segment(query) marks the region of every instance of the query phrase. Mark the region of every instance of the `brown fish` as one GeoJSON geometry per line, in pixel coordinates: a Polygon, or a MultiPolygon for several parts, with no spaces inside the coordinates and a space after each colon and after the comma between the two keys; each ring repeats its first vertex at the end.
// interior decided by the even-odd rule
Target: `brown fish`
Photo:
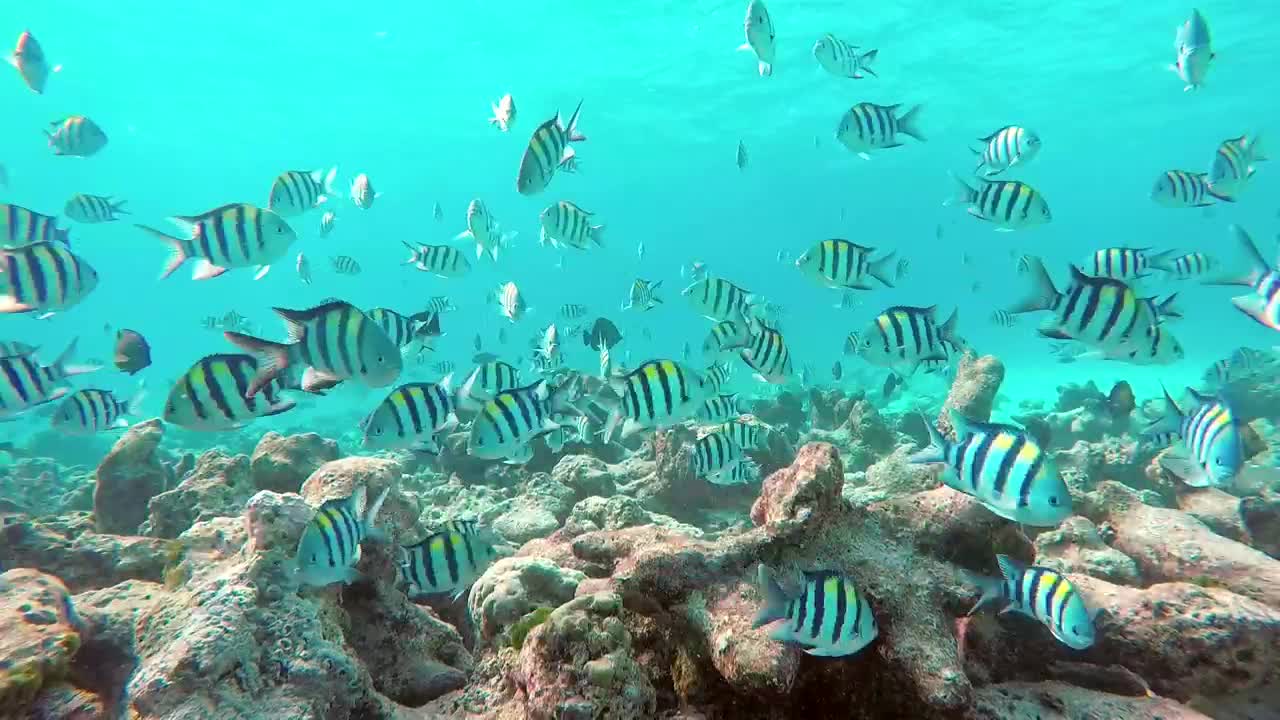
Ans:
{"type": "MultiPolygon", "coordinates": [[[[17,69],[25,84],[34,92],[42,94],[49,74],[51,70],[40,46],[30,31],[25,31],[19,36],[15,49],[7,59],[9,63],[17,69]]],[[[54,73],[62,68],[58,66],[51,69],[54,73]]]]}
{"type": "Polygon", "coordinates": [[[131,375],[151,365],[151,351],[148,343],[141,334],[133,330],[121,329],[117,334],[114,358],[114,364],[118,369],[131,375]]]}
{"type": "Polygon", "coordinates": [[[1128,418],[1136,406],[1135,396],[1127,381],[1119,381],[1111,390],[1108,397],[1108,408],[1113,418],[1118,419],[1128,418]]]}

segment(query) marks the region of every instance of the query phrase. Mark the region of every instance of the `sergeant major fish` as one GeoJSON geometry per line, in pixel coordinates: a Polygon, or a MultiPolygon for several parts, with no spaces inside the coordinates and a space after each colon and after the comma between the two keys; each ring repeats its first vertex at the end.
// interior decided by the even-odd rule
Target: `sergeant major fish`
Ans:
{"type": "Polygon", "coordinates": [[[109,197],[77,193],[68,200],[64,209],[65,214],[71,219],[86,224],[109,222],[118,220],[117,214],[129,214],[123,207],[125,201],[115,201],[109,197]]]}
{"type": "Polygon", "coordinates": [[[1150,195],[1151,199],[1162,206],[1173,208],[1206,207],[1213,205],[1215,200],[1234,202],[1233,198],[1216,192],[1210,184],[1208,174],[1182,170],[1168,170],[1159,177],[1150,195]]]}
{"type": "Polygon", "coordinates": [[[604,433],[604,442],[610,442],[615,431],[621,425],[621,439],[626,438],[641,430],[670,426],[694,415],[702,405],[707,393],[701,378],[676,361],[660,359],[646,361],[629,373],[612,375],[607,382],[619,398],[612,406],[604,433]]]}
{"type": "Polygon", "coordinates": [[[944,205],[963,205],[971,216],[992,223],[997,231],[1005,232],[1032,227],[1050,222],[1053,216],[1042,194],[1027,184],[1019,181],[992,180],[981,180],[977,189],[953,175],[957,187],[955,195],[944,201],[944,205]]]}
{"type": "Polygon", "coordinates": [[[753,629],[778,620],[785,621],[770,632],[770,638],[783,642],[793,642],[805,647],[807,654],[824,657],[841,657],[858,653],[878,637],[878,626],[867,597],[856,589],[854,582],[841,574],[827,570],[803,573],[804,581],[798,594],[790,594],[781,587],[770,569],[762,564],[759,568],[758,579],[764,604],[753,620],[753,629]]]}
{"type": "Polygon", "coordinates": [[[695,442],[691,461],[695,475],[700,478],[709,479],[718,477],[738,464],[744,457],[743,448],[726,433],[713,431],[702,436],[695,442]]]}
{"type": "Polygon", "coordinates": [[[1252,293],[1232,298],[1233,306],[1260,324],[1273,330],[1280,330],[1280,267],[1273,267],[1262,255],[1247,232],[1238,226],[1232,226],[1232,232],[1243,252],[1252,262],[1253,267],[1247,274],[1233,278],[1215,279],[1210,284],[1247,286],[1252,289],[1252,293]]]}
{"type": "Polygon", "coordinates": [[[663,303],[662,299],[657,296],[657,291],[663,281],[651,281],[637,278],[632,284],[629,290],[627,303],[622,306],[623,310],[635,309],[643,311],[651,310],[658,305],[663,303]]]}
{"type": "Polygon", "coordinates": [[[1192,487],[1229,487],[1244,464],[1244,454],[1239,423],[1229,403],[1222,397],[1204,395],[1188,388],[1196,404],[1189,411],[1183,411],[1165,389],[1164,398],[1166,408],[1164,416],[1148,425],[1143,434],[1148,436],[1168,434],[1177,436],[1189,454],[1165,454],[1158,460],[1162,467],[1192,487]]]}
{"type": "Polygon", "coordinates": [[[373,525],[390,488],[389,484],[366,510],[367,487],[360,484],[350,497],[325,501],[317,510],[303,532],[296,553],[296,572],[299,582],[305,586],[320,587],[339,582],[348,584],[360,577],[355,568],[361,557],[361,544],[365,538],[379,538],[383,534],[373,525]]]}
{"type": "Polygon", "coordinates": [[[485,527],[464,533],[453,530],[446,530],[435,533],[415,544],[401,547],[399,554],[400,577],[407,586],[409,597],[436,594],[448,594],[454,601],[463,596],[497,558],[498,537],[485,527]]]}
{"type": "Polygon", "coordinates": [[[497,126],[503,133],[508,132],[514,123],[517,115],[516,107],[512,95],[507,92],[498,102],[491,104],[493,116],[489,120],[489,124],[497,126]]]}
{"type": "Polygon", "coordinates": [[[1235,198],[1246,186],[1256,172],[1255,163],[1268,160],[1263,148],[1260,135],[1256,134],[1252,136],[1246,135],[1222,141],[1216,152],[1208,176],[1209,186],[1215,195],[1227,198],[1235,198]]]}
{"type": "Polygon", "coordinates": [[[580,100],[567,124],[562,126],[559,113],[536,128],[523,155],[517,177],[517,191],[523,195],[535,195],[546,189],[558,168],[575,163],[576,153],[569,143],[585,141],[586,137],[577,130],[577,122],[582,104],[580,100]]]}
{"type": "Polygon", "coordinates": [[[465,255],[457,249],[444,245],[428,245],[420,244],[416,246],[402,241],[403,246],[411,250],[411,255],[404,263],[414,265],[419,270],[430,273],[443,278],[458,278],[466,275],[472,270],[472,265],[465,255]]]}
{"type": "Polygon", "coordinates": [[[1049,628],[1055,639],[1076,650],[1085,650],[1094,644],[1096,635],[1094,625],[1096,613],[1090,611],[1070,581],[1058,571],[1049,568],[1037,566],[1026,567],[1006,555],[996,555],[1002,577],[987,578],[964,572],[966,579],[981,590],[981,597],[969,613],[969,616],[984,606],[993,603],[1004,603],[1006,611],[1018,612],[1037,620],[1049,628]]]}
{"type": "Polygon", "coordinates": [[[249,396],[250,385],[259,368],[257,360],[248,354],[215,354],[203,357],[191,366],[173,385],[166,400],[163,415],[165,422],[192,430],[205,431],[231,430],[242,427],[257,418],[279,414],[296,408],[296,402],[281,396],[284,391],[298,388],[295,380],[291,374],[282,374],[268,382],[257,395],[249,396]]]}
{"type": "Polygon", "coordinates": [[[922,142],[927,140],[917,125],[922,105],[916,105],[904,114],[898,117],[899,104],[886,106],[865,102],[855,105],[843,115],[834,137],[862,159],[870,159],[870,151],[899,147],[903,144],[899,138],[900,133],[922,142]]]}
{"type": "Polygon", "coordinates": [[[337,174],[337,167],[332,167],[328,171],[320,170],[307,171],[293,170],[283,172],[274,180],[269,195],[268,208],[282,217],[288,218],[302,214],[323,204],[327,198],[337,196],[334,184],[337,174]]]}
{"type": "Polygon", "coordinates": [[[483,202],[478,198],[472,200],[468,206],[467,215],[467,229],[454,238],[458,241],[470,239],[475,242],[477,260],[487,251],[492,260],[496,261],[501,249],[509,245],[516,233],[502,233],[497,221],[492,218],[483,202]]]}
{"type": "Polygon", "coordinates": [[[521,451],[531,440],[561,427],[555,419],[556,415],[576,413],[569,401],[574,388],[573,383],[565,382],[554,388],[544,380],[531,385],[500,391],[481,405],[472,424],[468,440],[468,454],[481,459],[500,459],[521,451]]]}
{"type": "Polygon", "coordinates": [[[70,247],[69,230],[57,228],[57,218],[39,213],[17,205],[0,203],[0,248],[10,248],[37,242],[58,242],[70,247]]]}
{"type": "Polygon", "coordinates": [[[67,156],[88,157],[102,150],[108,142],[108,138],[104,131],[92,120],[82,115],[73,115],[59,121],[53,121],[45,132],[49,145],[55,156],[67,156]]]}
{"type": "Polygon", "coordinates": [[[458,406],[468,410],[477,410],[486,402],[504,390],[509,390],[520,385],[520,370],[513,365],[496,359],[476,366],[458,392],[458,406]]]}
{"type": "Polygon", "coordinates": [[[71,308],[83,300],[98,286],[98,273],[89,263],[60,243],[37,242],[32,244],[9,248],[0,248],[0,314],[23,313],[41,311],[39,319],[47,318],[57,312],[71,308]]]}
{"type": "Polygon", "coordinates": [[[769,13],[762,0],[749,0],[744,23],[745,41],[737,50],[753,52],[757,58],[759,75],[765,77],[772,75],[776,51],[776,33],[769,13]]]}
{"type": "Polygon", "coordinates": [[[689,286],[681,291],[694,309],[708,319],[719,321],[743,321],[748,315],[748,309],[755,299],[751,293],[725,279],[716,277],[708,277],[689,286]]]}
{"type": "Polygon", "coordinates": [[[568,246],[581,250],[587,249],[593,244],[604,248],[603,236],[605,225],[591,225],[591,219],[594,213],[585,210],[571,202],[562,200],[545,208],[540,215],[541,228],[539,242],[544,245],[550,240],[553,246],[568,246]]]}
{"type": "Polygon", "coordinates": [[[1016,165],[1024,165],[1036,156],[1041,146],[1040,138],[1033,132],[1025,128],[1011,125],[1002,128],[979,140],[983,145],[981,149],[970,149],[980,157],[974,173],[989,177],[1002,173],[1016,165]]]}
{"type": "Polygon", "coordinates": [[[807,276],[827,287],[839,289],[849,288],[866,290],[873,289],[869,279],[873,278],[891,289],[894,285],[888,273],[897,252],[891,252],[876,261],[871,261],[870,256],[876,248],[859,245],[844,239],[828,239],[820,242],[795,260],[795,267],[807,276]]]}
{"type": "Polygon", "coordinates": [[[821,67],[831,74],[841,78],[862,79],[867,74],[876,75],[871,66],[877,55],[878,51],[874,49],[861,53],[858,46],[852,45],[837,38],[831,33],[825,33],[815,44],[812,51],[815,58],[821,67]]]}
{"type": "Polygon", "coordinates": [[[859,333],[849,333],[845,348],[847,353],[856,354],[873,365],[889,368],[909,377],[924,363],[935,360],[947,361],[949,355],[947,345],[957,346],[963,343],[956,335],[958,320],[958,309],[940,326],[936,320],[936,307],[891,306],[877,316],[866,331],[859,333]]]}
{"type": "Polygon", "coordinates": [[[740,356],[745,363],[757,372],[755,377],[761,381],[777,384],[786,384],[795,378],[790,354],[781,332],[755,320],[752,324],[752,336],[748,345],[740,351],[740,356]]]}
{"type": "Polygon", "coordinates": [[[435,437],[438,433],[448,432],[459,424],[454,409],[454,396],[450,384],[452,375],[447,375],[437,383],[408,383],[393,390],[362,422],[363,445],[366,450],[416,449],[438,455],[440,449],[435,437]]]}
{"type": "Polygon", "coordinates": [[[56,410],[52,422],[54,428],[68,435],[91,435],[101,431],[128,427],[128,421],[124,419],[125,415],[134,414],[141,401],[141,394],[128,401],[120,401],[110,390],[94,389],[81,389],[67,397],[56,410]]]}
{"type": "Polygon", "coordinates": [[[225,205],[198,215],[173,217],[169,220],[185,231],[187,237],[177,237],[144,225],[134,226],[170,244],[172,252],[160,278],[167,278],[191,257],[200,259],[192,277],[197,280],[212,279],[234,268],[257,267],[256,280],[264,277],[274,262],[282,256],[296,239],[296,234],[284,219],[270,210],[263,210],[248,204],[239,203],[225,205]]]}
{"type": "Polygon", "coordinates": [[[367,174],[361,172],[352,180],[350,191],[350,195],[353,203],[359,208],[365,210],[370,209],[375,200],[383,194],[375,191],[367,174]]]}
{"type": "Polygon", "coordinates": [[[529,309],[516,283],[510,281],[497,288],[496,295],[499,307],[499,313],[513,323],[520,321],[529,309]]]}
{"type": "Polygon", "coordinates": [[[5,356],[0,356],[0,418],[12,417],[32,408],[61,398],[68,393],[67,378],[96,371],[97,366],[78,366],[70,364],[77,343],[74,339],[49,367],[41,365],[33,353],[5,356]]]}
{"type": "Polygon", "coordinates": [[[1215,57],[1207,24],[1199,11],[1193,9],[1192,14],[1176,31],[1174,48],[1177,60],[1169,67],[1185,83],[1184,92],[1196,89],[1202,86],[1210,64],[1215,57]]]}

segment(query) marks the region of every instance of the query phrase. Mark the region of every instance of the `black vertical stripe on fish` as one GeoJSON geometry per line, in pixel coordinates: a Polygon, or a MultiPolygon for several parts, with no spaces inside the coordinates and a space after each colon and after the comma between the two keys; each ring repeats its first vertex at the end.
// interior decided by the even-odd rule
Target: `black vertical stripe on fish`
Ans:
{"type": "Polygon", "coordinates": [[[993,442],[998,433],[987,433],[982,438],[975,451],[970,469],[971,473],[971,484],[974,489],[975,493],[977,493],[988,453],[993,442]]]}
{"type": "Polygon", "coordinates": [[[847,602],[845,582],[844,577],[837,578],[836,611],[830,641],[833,645],[839,641],[841,632],[846,619],[847,607],[847,602]]]}
{"type": "MultiPolygon", "coordinates": [[[[1116,296],[1109,304],[1110,306],[1108,314],[1105,320],[1100,334],[1097,340],[1106,340],[1111,333],[1118,321],[1124,306],[1123,297],[1123,291],[1116,290],[1116,296]]],[[[1108,288],[1105,286],[1099,290],[1099,294],[1108,288]]]]}
{"type": "Polygon", "coordinates": [[[334,532],[320,534],[327,535],[331,534],[337,545],[337,558],[344,563],[349,556],[346,546],[346,539],[343,527],[343,518],[331,501],[321,507],[320,512],[324,514],[334,532]]]}
{"type": "MultiPolygon", "coordinates": [[[[1054,573],[1054,579],[1050,586],[1046,592],[1043,609],[1043,616],[1046,618],[1052,618],[1052,599],[1057,588],[1064,581],[1064,577],[1059,573],[1054,573]]],[[[1036,598],[1031,598],[1033,604],[1036,598]]],[[[1033,611],[1036,609],[1033,606],[1033,611]]]]}
{"type": "Polygon", "coordinates": [[[1035,460],[1027,470],[1022,480],[1019,491],[1018,507],[1022,508],[1029,506],[1031,487],[1035,479],[1038,475],[1044,462],[1044,453],[1042,449],[1037,455],[1035,460]]]}
{"type": "Polygon", "coordinates": [[[664,414],[670,415],[676,406],[676,403],[670,386],[668,374],[662,364],[659,364],[656,373],[659,383],[662,389],[664,403],[663,408],[664,414]]]}
{"type": "Polygon", "coordinates": [[[808,610],[810,589],[806,588],[800,595],[798,602],[797,615],[796,613],[794,632],[800,633],[805,626],[808,615],[808,610]]]}
{"type": "Polygon", "coordinates": [[[1060,636],[1064,630],[1063,625],[1065,618],[1065,612],[1067,604],[1075,594],[1074,588],[1069,587],[1063,594],[1058,604],[1056,615],[1054,616],[1056,629],[1060,636]]]}
{"type": "Polygon", "coordinates": [[[1018,455],[1026,444],[1026,438],[1020,434],[1015,437],[1014,442],[1005,453],[998,470],[993,491],[994,497],[999,498],[1003,495],[1004,489],[1017,459],[1018,455]]]}
{"type": "Polygon", "coordinates": [[[439,585],[435,563],[435,559],[431,550],[431,542],[429,538],[422,546],[422,552],[418,553],[422,559],[424,578],[427,583],[426,587],[431,588],[435,587],[439,585]]]}
{"type": "MultiPolygon", "coordinates": [[[[960,438],[956,448],[956,455],[954,466],[958,476],[963,479],[967,459],[976,437],[971,434],[960,438]]],[[[972,493],[977,494],[977,489],[976,483],[971,482],[970,489],[972,493]]],[[[971,472],[970,477],[974,477],[971,472]]]]}
{"type": "Polygon", "coordinates": [[[358,371],[351,355],[351,348],[348,339],[351,334],[351,324],[354,314],[343,308],[338,317],[338,330],[334,339],[334,343],[337,349],[341,364],[340,368],[345,374],[354,375],[358,371]]]}
{"type": "Polygon", "coordinates": [[[644,399],[644,403],[643,407],[647,409],[648,419],[652,422],[656,417],[654,401],[652,390],[643,373],[638,374],[637,382],[640,384],[644,399]]]}
{"type": "Polygon", "coordinates": [[[825,618],[826,610],[826,596],[824,584],[820,579],[809,583],[813,590],[814,600],[814,606],[811,623],[811,629],[807,636],[816,640],[821,637],[821,629],[825,618]]]}
{"type": "Polygon", "coordinates": [[[457,552],[452,541],[453,537],[447,534],[444,537],[443,548],[449,580],[451,584],[455,584],[459,582],[460,577],[457,552]]]}

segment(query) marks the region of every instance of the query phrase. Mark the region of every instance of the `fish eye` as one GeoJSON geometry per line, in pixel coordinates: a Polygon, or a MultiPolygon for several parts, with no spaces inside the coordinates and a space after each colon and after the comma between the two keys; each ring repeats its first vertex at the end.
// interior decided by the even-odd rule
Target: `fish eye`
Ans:
{"type": "Polygon", "coordinates": [[[1055,507],[1059,505],[1059,500],[1057,495],[1048,497],[1048,501],[1050,505],[1055,507]]]}
{"type": "Polygon", "coordinates": [[[1215,458],[1215,464],[1219,466],[1223,466],[1226,464],[1223,458],[1219,457],[1220,458],[1215,458]]]}
{"type": "Polygon", "coordinates": [[[313,553],[310,559],[312,563],[314,563],[318,561],[318,555],[315,553],[313,553]]]}
{"type": "Polygon", "coordinates": [[[1079,635],[1080,633],[1078,626],[1074,625],[1070,626],[1070,631],[1072,635],[1079,635]]]}
{"type": "Polygon", "coordinates": [[[374,429],[374,434],[377,435],[381,435],[383,432],[382,428],[379,427],[374,429]]]}

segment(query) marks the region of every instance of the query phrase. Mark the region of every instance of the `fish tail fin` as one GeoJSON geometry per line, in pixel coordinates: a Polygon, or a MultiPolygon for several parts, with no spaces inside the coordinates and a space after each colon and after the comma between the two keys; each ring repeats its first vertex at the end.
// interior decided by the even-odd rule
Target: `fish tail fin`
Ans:
{"type": "Polygon", "coordinates": [[[1270,271],[1269,265],[1248,233],[1241,227],[1233,224],[1230,229],[1243,253],[1248,257],[1252,265],[1249,271],[1242,275],[1231,275],[1221,276],[1204,280],[1205,284],[1216,285],[1232,285],[1253,286],[1270,271]]]}
{"type": "Polygon", "coordinates": [[[772,570],[762,563],[759,567],[757,572],[759,587],[764,603],[753,620],[752,627],[757,628],[763,625],[786,617],[786,610],[789,599],[785,592],[777,581],[772,570]]]}
{"type": "Polygon", "coordinates": [[[955,188],[952,195],[943,201],[943,206],[958,205],[970,205],[977,197],[979,192],[958,176],[953,173],[949,173],[955,184],[955,188]]]}
{"type": "Polygon", "coordinates": [[[918,126],[919,114],[924,105],[916,105],[900,118],[898,120],[898,128],[899,132],[906,134],[922,142],[928,141],[918,126]]]}
{"type": "Polygon", "coordinates": [[[1171,272],[1174,270],[1172,262],[1174,255],[1178,252],[1175,248],[1163,251],[1147,256],[1147,263],[1149,267],[1166,272],[1171,272]]]}
{"type": "Polygon", "coordinates": [[[773,71],[772,65],[762,60],[758,61],[758,71],[760,76],[764,77],[768,77],[772,75],[773,71]]]}
{"type": "Polygon", "coordinates": [[[383,535],[374,525],[376,518],[391,490],[391,483],[383,490],[368,507],[363,518],[366,534],[369,537],[379,538],[383,535]]]}
{"type": "Polygon", "coordinates": [[[961,569],[960,573],[963,581],[967,584],[976,587],[981,593],[979,599],[966,615],[971,616],[985,606],[1004,600],[1004,578],[988,576],[961,569]]]}
{"type": "Polygon", "coordinates": [[[1157,319],[1180,319],[1184,316],[1180,308],[1176,304],[1178,293],[1175,292],[1156,304],[1154,308],[1156,313],[1157,319]]]}
{"type": "Polygon", "coordinates": [[[140,224],[135,224],[136,228],[140,229],[169,244],[172,249],[170,257],[161,275],[161,279],[167,278],[174,272],[187,260],[194,255],[194,249],[190,240],[171,235],[165,232],[140,224]]]}
{"type": "Polygon", "coordinates": [[[1180,433],[1184,414],[1177,403],[1162,385],[1163,399],[1165,403],[1165,412],[1163,416],[1148,425],[1143,431],[1143,435],[1152,435],[1162,433],[1180,433]]]}
{"type": "Polygon", "coordinates": [[[928,432],[930,444],[908,457],[908,464],[924,464],[942,462],[946,459],[948,443],[928,417],[921,413],[921,418],[928,432]]]}
{"type": "Polygon", "coordinates": [[[50,368],[56,377],[63,378],[89,373],[99,370],[101,366],[95,365],[75,365],[70,362],[75,354],[78,343],[78,337],[72,340],[53,362],[50,368]]]}
{"type": "Polygon", "coordinates": [[[1008,309],[1010,313],[1017,314],[1050,309],[1060,296],[1040,258],[1033,256],[1025,256],[1025,264],[1026,272],[1031,278],[1032,286],[1026,297],[1021,301],[1008,309]]]}
{"type": "Polygon", "coordinates": [[[878,54],[878,49],[872,49],[861,55],[858,59],[857,63],[861,71],[877,77],[878,76],[871,66],[878,54]]]}
{"type": "Polygon", "coordinates": [[[405,260],[403,264],[416,264],[418,261],[418,251],[416,247],[408,242],[402,240],[402,244],[412,252],[409,258],[405,260]]]}
{"type": "Polygon", "coordinates": [[[586,141],[587,137],[577,130],[577,125],[582,103],[580,99],[578,104],[570,118],[566,128],[567,137],[570,142],[577,142],[586,141]]]}
{"type": "Polygon", "coordinates": [[[959,309],[957,307],[944,323],[940,326],[938,336],[940,340],[948,341],[959,347],[963,347],[965,343],[957,336],[956,331],[958,324],[958,317],[959,309]]]}
{"type": "Polygon", "coordinates": [[[881,259],[869,263],[868,268],[868,274],[880,281],[888,287],[893,288],[894,284],[889,278],[889,268],[896,256],[896,251],[892,251],[881,259]]]}
{"type": "Polygon", "coordinates": [[[589,234],[591,238],[599,247],[604,248],[605,246],[604,239],[605,225],[601,224],[601,225],[592,226],[590,229],[589,234]]]}
{"type": "Polygon", "coordinates": [[[108,201],[110,210],[112,214],[131,214],[131,212],[125,209],[124,206],[126,202],[125,200],[113,201],[108,201]]]}
{"type": "Polygon", "coordinates": [[[253,397],[269,383],[287,369],[291,365],[290,351],[292,344],[279,343],[232,331],[224,331],[224,338],[259,359],[260,365],[246,392],[246,397],[253,397]]]}
{"type": "Polygon", "coordinates": [[[1261,133],[1256,133],[1251,140],[1247,141],[1247,148],[1252,162],[1269,160],[1262,143],[1262,137],[1261,133]]]}

